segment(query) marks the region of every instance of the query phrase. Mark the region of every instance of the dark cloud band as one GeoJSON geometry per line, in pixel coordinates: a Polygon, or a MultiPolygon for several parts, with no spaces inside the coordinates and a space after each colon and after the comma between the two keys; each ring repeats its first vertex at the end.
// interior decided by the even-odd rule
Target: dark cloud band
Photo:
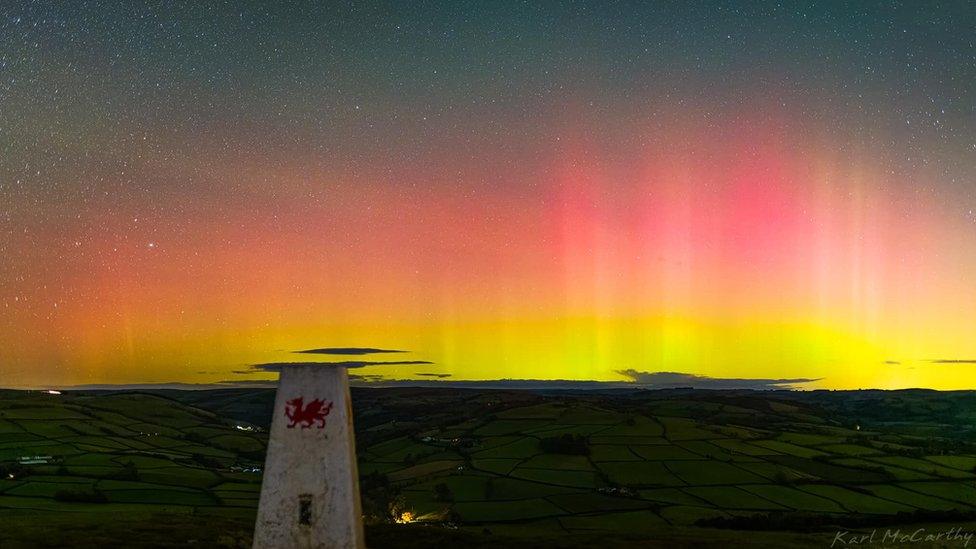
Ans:
{"type": "Polygon", "coordinates": [[[782,378],[776,379],[754,378],[718,378],[694,374],[675,372],[650,372],[627,369],[615,371],[619,374],[629,378],[636,384],[656,388],[682,388],[687,387],[703,389],[750,389],[765,390],[788,389],[796,385],[818,381],[823,378],[782,378]]]}
{"type": "Polygon", "coordinates": [[[279,371],[283,368],[288,367],[306,366],[321,367],[333,367],[356,368],[371,366],[398,365],[428,365],[433,363],[429,361],[421,361],[349,361],[327,362],[291,362],[269,363],[258,364],[252,365],[252,369],[260,371],[279,371]]]}
{"type": "Polygon", "coordinates": [[[326,348],[319,348],[293,351],[293,353],[304,354],[346,355],[361,355],[374,354],[397,353],[405,353],[410,351],[389,349],[369,348],[347,347],[330,347],[326,348]]]}

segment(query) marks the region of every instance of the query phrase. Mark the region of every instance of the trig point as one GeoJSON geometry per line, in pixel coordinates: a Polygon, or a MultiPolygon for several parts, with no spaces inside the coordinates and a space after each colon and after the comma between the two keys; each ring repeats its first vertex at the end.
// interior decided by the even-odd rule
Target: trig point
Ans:
{"type": "Polygon", "coordinates": [[[280,371],[280,377],[275,401],[253,544],[254,549],[291,548],[363,548],[364,544],[352,415],[347,370],[345,364],[319,363],[264,364],[263,369],[280,371]]]}

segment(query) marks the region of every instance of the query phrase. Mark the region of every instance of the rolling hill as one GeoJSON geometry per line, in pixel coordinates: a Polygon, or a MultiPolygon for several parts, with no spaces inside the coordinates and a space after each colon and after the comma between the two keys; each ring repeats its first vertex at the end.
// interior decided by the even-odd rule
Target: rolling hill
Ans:
{"type": "MultiPolygon", "coordinates": [[[[399,388],[354,390],[364,514],[371,546],[421,546],[439,539],[466,545],[499,544],[564,547],[584,546],[599,538],[602,545],[626,547],[649,540],[671,540],[672,546],[721,544],[747,530],[752,541],[786,546],[819,546],[838,528],[857,530],[908,524],[968,524],[976,518],[976,446],[966,420],[973,415],[972,393],[898,392],[813,393],[730,391],[626,391],[604,394],[399,388]]],[[[78,392],[0,391],[0,519],[14,526],[0,531],[0,546],[103,545],[123,536],[128,546],[164,546],[192,541],[207,546],[248,546],[256,506],[273,391],[226,388],[218,391],[78,392]]]]}

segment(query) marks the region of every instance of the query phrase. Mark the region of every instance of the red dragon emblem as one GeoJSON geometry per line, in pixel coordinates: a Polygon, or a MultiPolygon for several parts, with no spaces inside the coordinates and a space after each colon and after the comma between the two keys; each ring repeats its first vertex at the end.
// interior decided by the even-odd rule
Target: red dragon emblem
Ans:
{"type": "Polygon", "coordinates": [[[290,421],[288,428],[293,428],[300,423],[303,429],[312,427],[316,422],[319,429],[325,428],[325,418],[330,412],[333,406],[333,402],[329,401],[328,403],[320,399],[315,399],[304,406],[304,397],[297,397],[286,402],[286,407],[285,414],[290,421]]]}

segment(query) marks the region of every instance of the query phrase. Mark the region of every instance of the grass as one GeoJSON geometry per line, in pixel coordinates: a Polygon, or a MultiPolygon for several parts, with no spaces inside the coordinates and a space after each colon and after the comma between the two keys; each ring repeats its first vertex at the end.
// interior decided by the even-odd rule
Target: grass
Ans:
{"type": "Polygon", "coordinates": [[[139,478],[144,481],[170,485],[200,488],[210,487],[220,483],[222,476],[207,469],[192,467],[171,467],[167,468],[157,468],[139,471],[139,478]]]}
{"type": "Polygon", "coordinates": [[[675,460],[701,460],[702,456],[679,446],[671,445],[665,446],[637,446],[633,447],[633,452],[645,460],[652,461],[675,460]]]}
{"type": "Polygon", "coordinates": [[[454,501],[479,501],[488,499],[488,489],[487,485],[490,477],[467,475],[451,475],[422,483],[412,485],[406,488],[406,494],[418,492],[434,493],[437,485],[442,484],[446,485],[450,491],[454,501]]]}
{"type": "Polygon", "coordinates": [[[205,517],[194,515],[192,507],[150,506],[118,504],[107,504],[86,508],[78,504],[73,512],[22,510],[4,509],[5,527],[0,529],[0,547],[7,549],[24,549],[38,546],[38,540],[44,540],[44,546],[100,549],[106,547],[158,547],[166,544],[172,546],[231,547],[249,547],[253,525],[253,510],[246,517],[226,517],[211,513],[205,517]]]}
{"type": "MultiPolygon", "coordinates": [[[[22,434],[27,432],[19,425],[7,419],[2,419],[6,414],[5,410],[0,412],[4,416],[0,416],[0,436],[15,434],[22,434]]],[[[4,439],[0,438],[0,442],[4,439]]]]}
{"type": "Polygon", "coordinates": [[[213,496],[207,493],[198,491],[189,492],[174,490],[148,489],[134,489],[130,490],[103,490],[110,502],[117,503],[173,504],[194,506],[217,505],[217,501],[213,496]]]}
{"type": "Polygon", "coordinates": [[[32,429],[46,429],[52,432],[59,432],[63,428],[59,425],[54,426],[53,420],[85,419],[86,416],[77,412],[67,409],[61,406],[48,406],[38,402],[36,405],[23,408],[7,408],[3,410],[3,419],[10,420],[38,420],[36,425],[31,425],[32,429]]]}
{"type": "Polygon", "coordinates": [[[869,456],[882,454],[882,452],[876,448],[851,444],[835,444],[831,445],[820,446],[819,448],[830,453],[854,456],[869,456]]]}
{"type": "Polygon", "coordinates": [[[399,481],[432,475],[436,473],[455,470],[462,463],[458,461],[434,461],[409,467],[392,472],[388,474],[391,481],[399,481]]]}
{"type": "Polygon", "coordinates": [[[545,498],[570,514],[602,512],[607,511],[648,508],[654,505],[650,502],[634,498],[614,497],[597,493],[588,492],[584,493],[555,495],[545,498]]]}
{"type": "Polygon", "coordinates": [[[625,422],[628,417],[615,412],[584,405],[577,405],[569,408],[558,418],[557,423],[566,424],[589,425],[615,425],[625,422]]]}
{"type": "MultiPolygon", "coordinates": [[[[24,455],[53,456],[54,464],[33,466],[34,473],[23,480],[0,480],[0,519],[5,519],[22,509],[35,513],[55,512],[87,517],[86,530],[97,533],[100,523],[92,517],[109,517],[113,522],[144,513],[193,513],[195,509],[219,507],[222,502],[206,488],[224,482],[222,473],[194,462],[193,454],[217,456],[231,463],[243,459],[234,452],[201,443],[188,443],[186,438],[193,435],[192,427],[233,435],[227,422],[202,411],[196,411],[176,402],[146,395],[39,398],[27,392],[12,398],[0,398],[0,432],[6,437],[0,440],[0,461],[24,455]],[[93,495],[97,492],[108,498],[108,503],[68,503],[54,500],[59,492],[89,493],[93,495]],[[139,480],[114,480],[121,475],[139,480]]],[[[252,510],[256,505],[256,491],[225,493],[235,496],[231,504],[239,505],[247,501],[252,510]]],[[[264,443],[258,440],[250,449],[260,451],[264,443]]]]}
{"type": "Polygon", "coordinates": [[[800,511],[819,513],[841,513],[845,511],[843,507],[832,499],[800,490],[796,488],[779,485],[753,485],[741,487],[742,489],[784,507],[800,511]]]}
{"type": "Polygon", "coordinates": [[[168,467],[172,467],[177,464],[171,459],[145,455],[133,454],[116,454],[110,456],[109,463],[116,465],[123,465],[127,463],[132,463],[140,469],[148,469],[168,467]]]}
{"type": "Polygon", "coordinates": [[[784,442],[779,440],[758,440],[749,442],[749,444],[774,451],[780,454],[785,454],[805,458],[811,458],[819,456],[826,456],[827,453],[818,450],[788,442],[784,442]]]}
{"type": "MultiPolygon", "coordinates": [[[[390,452],[382,455],[377,461],[397,463],[402,463],[423,454],[436,451],[436,449],[424,444],[413,442],[408,442],[408,444],[401,446],[390,452]]],[[[375,450],[370,450],[375,453],[375,450]]]]}
{"type": "Polygon", "coordinates": [[[514,477],[534,481],[546,484],[593,489],[600,485],[599,479],[595,473],[583,471],[540,469],[535,469],[518,467],[509,474],[514,477]]]}
{"type": "Polygon", "coordinates": [[[609,436],[638,436],[659,437],[664,435],[664,429],[661,423],[644,416],[634,416],[627,418],[623,424],[615,425],[599,433],[602,435],[609,436]]]}
{"type": "Polygon", "coordinates": [[[688,419],[675,417],[662,417],[658,419],[664,427],[667,439],[673,441],[708,439],[716,437],[714,433],[703,429],[700,423],[688,419]]]}
{"type": "Polygon", "coordinates": [[[800,488],[805,491],[834,501],[841,505],[844,509],[858,513],[877,514],[892,514],[902,511],[912,511],[911,506],[884,499],[838,486],[826,485],[807,485],[800,488]]]}
{"type": "Polygon", "coordinates": [[[477,459],[501,458],[506,459],[518,459],[527,458],[539,454],[541,450],[538,439],[530,437],[523,437],[507,444],[502,445],[476,452],[472,456],[477,459]]]}
{"type": "Polygon", "coordinates": [[[369,447],[368,451],[374,455],[384,457],[390,454],[413,444],[413,442],[407,437],[399,437],[379,443],[369,447]]]}
{"type": "Polygon", "coordinates": [[[725,486],[721,487],[695,487],[685,488],[684,491],[702,500],[706,501],[717,508],[730,509],[771,510],[785,510],[784,506],[780,505],[758,495],[734,486],[725,486]]]}
{"type": "Polygon", "coordinates": [[[922,509],[949,510],[947,509],[964,509],[968,506],[953,501],[925,495],[909,490],[897,485],[875,485],[865,487],[876,496],[892,501],[903,502],[917,508],[922,509]]]}
{"type": "Polygon", "coordinates": [[[597,434],[605,434],[610,428],[606,425],[601,424],[591,425],[571,425],[548,424],[524,431],[525,434],[531,435],[537,437],[553,437],[560,436],[564,434],[587,436],[597,434]]]}
{"type": "MultiPolygon", "coordinates": [[[[802,400],[813,396],[798,393],[796,405],[737,395],[727,397],[695,393],[679,400],[645,396],[524,397],[506,408],[504,393],[491,394],[492,405],[481,408],[488,396],[469,396],[461,406],[472,406],[470,416],[419,400],[384,397],[408,410],[409,423],[371,400],[358,435],[361,474],[383,474],[393,495],[425,520],[458,520],[461,529],[500,540],[505,536],[584,536],[591,532],[601,544],[618,536],[658,535],[662,541],[701,530],[691,525],[701,518],[759,513],[890,516],[901,511],[976,509],[973,448],[958,440],[940,447],[931,425],[896,431],[883,425],[857,432],[802,400]],[[543,453],[539,439],[566,433],[584,436],[589,456],[543,453]],[[434,410],[440,416],[416,414],[417,407],[434,410]]],[[[231,470],[232,465],[254,466],[267,437],[262,433],[239,433],[231,420],[154,395],[71,396],[58,399],[0,392],[0,459],[15,459],[27,451],[55,455],[55,463],[35,466],[33,476],[0,481],[0,521],[39,514],[85,516],[93,536],[113,530],[101,524],[121,517],[182,516],[202,524],[240,524],[249,533],[260,492],[260,476],[231,470]],[[58,490],[97,490],[107,495],[109,503],[62,503],[53,499],[58,490]]],[[[765,539],[758,536],[708,529],[708,539],[765,539]]],[[[11,539],[19,533],[0,532],[0,546],[11,539]]],[[[137,547],[143,526],[132,524],[137,547]]],[[[30,522],[18,531],[37,534],[30,522]]]]}
{"type": "Polygon", "coordinates": [[[40,497],[49,498],[53,498],[58,491],[75,490],[90,491],[95,481],[86,478],[84,483],[66,483],[44,482],[37,482],[32,480],[21,484],[12,489],[5,491],[4,494],[10,496],[40,497]]]}
{"type": "Polygon", "coordinates": [[[590,446],[590,457],[594,462],[609,461],[640,461],[642,458],[632,451],[629,446],[620,445],[594,444],[590,446]]]}
{"type": "Polygon", "coordinates": [[[491,500],[515,500],[549,496],[557,494],[579,493],[587,490],[579,488],[549,484],[542,484],[522,479],[505,477],[497,477],[492,479],[493,493],[491,500]]]}
{"type": "Polygon", "coordinates": [[[928,456],[925,459],[946,467],[949,467],[969,472],[976,471],[976,456],[963,456],[941,455],[939,456],[928,456]]]}
{"type": "Polygon", "coordinates": [[[398,462],[384,462],[370,461],[368,462],[360,462],[358,466],[358,471],[360,475],[379,474],[386,474],[403,468],[403,464],[398,462]]]}
{"type": "Polygon", "coordinates": [[[873,461],[887,465],[891,465],[932,475],[950,478],[973,478],[973,473],[969,471],[963,471],[950,467],[943,466],[928,460],[904,457],[900,456],[882,456],[870,458],[873,461]]]}
{"type": "Polygon", "coordinates": [[[701,519],[710,518],[718,516],[728,516],[724,511],[713,508],[707,507],[674,505],[660,509],[660,516],[672,524],[679,525],[691,525],[701,519]]]}
{"type": "Polygon", "coordinates": [[[475,430],[474,434],[478,436],[496,436],[527,432],[550,424],[549,420],[539,419],[522,419],[520,420],[499,420],[491,422],[475,430]]]}
{"type": "Polygon", "coordinates": [[[761,460],[752,456],[745,454],[728,450],[715,444],[710,441],[703,441],[696,440],[675,443],[679,446],[693,453],[701,458],[723,461],[739,461],[756,462],[761,460]]]}
{"type": "Polygon", "coordinates": [[[251,437],[233,434],[227,434],[209,439],[209,443],[214,445],[224,450],[229,450],[233,452],[259,452],[263,450],[265,444],[261,440],[251,437]]]}
{"type": "Polygon", "coordinates": [[[529,406],[519,407],[501,412],[497,414],[499,418],[508,419],[556,419],[566,410],[566,406],[561,404],[552,403],[529,406]]]}
{"type": "Polygon", "coordinates": [[[572,531],[600,531],[611,532],[628,531],[638,533],[652,532],[658,530],[667,523],[654,511],[645,510],[643,511],[613,512],[597,516],[585,516],[563,517],[559,519],[563,528],[572,531]]]}
{"type": "Polygon", "coordinates": [[[510,436],[480,437],[474,450],[474,451],[491,449],[509,444],[527,438],[535,438],[533,437],[525,437],[518,435],[513,435],[510,436]]]}
{"type": "Polygon", "coordinates": [[[710,485],[756,483],[764,483],[765,479],[748,471],[731,464],[712,461],[668,461],[666,467],[686,484],[691,485],[710,485]]]}
{"type": "Polygon", "coordinates": [[[958,482],[911,482],[898,485],[908,490],[963,504],[970,506],[976,506],[976,487],[958,482]]]}
{"type": "Polygon", "coordinates": [[[768,460],[823,480],[827,482],[842,484],[867,484],[882,483],[890,480],[890,474],[866,469],[851,467],[845,467],[827,462],[800,458],[800,457],[783,455],[785,456],[768,456],[768,460]]]}
{"type": "Polygon", "coordinates": [[[877,462],[861,458],[845,458],[841,459],[835,459],[830,462],[839,465],[849,466],[853,468],[880,468],[887,472],[890,476],[896,480],[902,481],[921,480],[926,480],[934,478],[933,476],[919,471],[877,462]]]}
{"type": "Polygon", "coordinates": [[[508,475],[522,461],[517,459],[472,459],[472,466],[476,469],[493,473],[504,476],[508,475]]]}
{"type": "Polygon", "coordinates": [[[537,498],[515,501],[493,502],[489,501],[475,502],[459,502],[454,505],[454,509],[465,521],[477,523],[484,522],[516,521],[544,517],[562,515],[566,512],[544,498],[537,498]]]}
{"type": "Polygon", "coordinates": [[[741,462],[734,464],[739,468],[743,469],[774,482],[785,482],[790,483],[799,481],[816,480],[815,476],[796,471],[788,467],[776,463],[762,462],[741,462]]]}
{"type": "Polygon", "coordinates": [[[579,471],[594,471],[593,466],[589,459],[585,456],[571,455],[547,454],[540,454],[525,460],[521,463],[520,467],[525,468],[546,469],[574,470],[579,471]]]}
{"type": "Polygon", "coordinates": [[[711,443],[728,451],[733,453],[751,456],[761,456],[776,455],[780,453],[776,450],[760,446],[750,444],[744,441],[728,439],[722,439],[718,440],[712,440],[711,443]]]}
{"type": "Polygon", "coordinates": [[[596,434],[589,436],[589,440],[593,444],[622,445],[638,446],[645,445],[667,445],[671,443],[663,437],[643,436],[635,436],[613,435],[596,434]]]}
{"type": "Polygon", "coordinates": [[[606,462],[598,464],[600,470],[604,472],[613,483],[626,486],[676,486],[684,484],[681,480],[670,472],[663,462],[606,462]]]}
{"type": "Polygon", "coordinates": [[[686,505],[697,506],[707,504],[704,500],[691,495],[677,488],[659,488],[655,489],[646,489],[639,492],[641,498],[660,503],[667,504],[686,505]]]}
{"type": "Polygon", "coordinates": [[[801,446],[816,446],[832,444],[838,444],[843,442],[843,438],[835,435],[818,434],[810,433],[782,432],[776,438],[781,441],[801,446]]]}

